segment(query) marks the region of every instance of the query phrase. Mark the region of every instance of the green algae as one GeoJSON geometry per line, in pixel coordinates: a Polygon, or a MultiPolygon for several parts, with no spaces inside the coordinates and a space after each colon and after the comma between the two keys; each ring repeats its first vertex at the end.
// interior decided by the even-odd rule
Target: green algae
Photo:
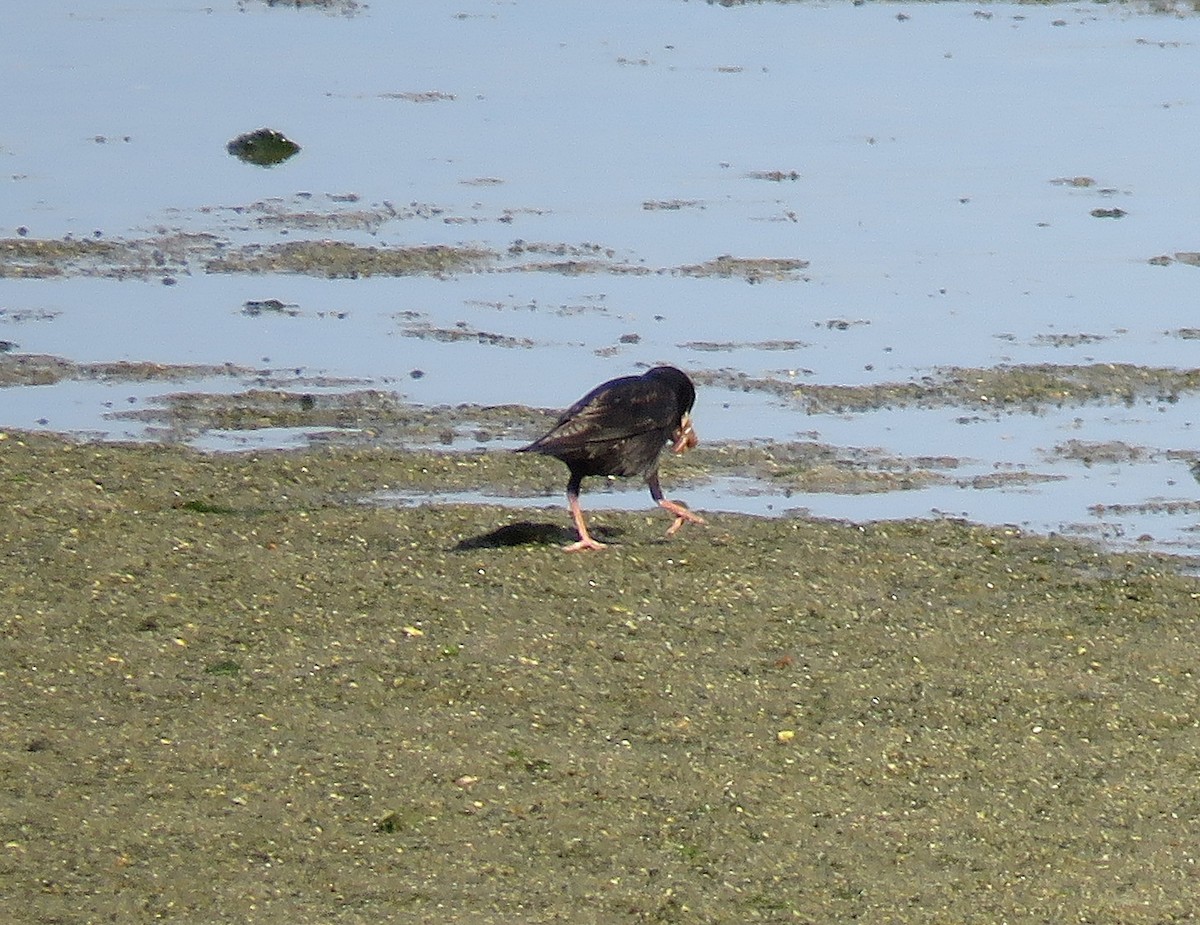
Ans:
{"type": "MultiPolygon", "coordinates": [[[[502,252],[473,245],[434,244],[371,246],[333,240],[295,240],[271,245],[253,244],[236,245],[211,234],[166,233],[152,238],[121,240],[0,238],[0,277],[40,278],[70,276],[99,276],[116,279],[161,277],[166,282],[175,282],[174,275],[196,272],[231,274],[291,273],[326,278],[427,275],[444,277],[475,272],[545,272],[572,275],[669,275],[689,277],[741,278],[749,282],[804,279],[798,273],[808,262],[794,258],[720,256],[701,263],[658,268],[616,259],[612,250],[594,244],[532,243],[516,240],[502,252]]],[[[387,221],[438,214],[437,208],[416,206],[402,211],[386,205],[370,209],[297,212],[274,204],[257,204],[240,211],[254,215],[255,225],[314,230],[375,230],[387,221]]]]}
{"type": "Polygon", "coordinates": [[[374,247],[327,241],[300,241],[266,246],[254,244],[231,250],[206,262],[205,271],[212,273],[293,273],[334,278],[352,278],[372,276],[442,275],[479,270],[492,259],[491,253],[478,248],[441,245],[374,247]]]}
{"type": "Polygon", "coordinates": [[[611,546],[600,554],[566,555],[556,548],[565,514],[474,506],[363,507],[354,492],[442,483],[461,461],[375,449],[208,456],[175,448],[80,444],[11,432],[0,439],[0,608],[4,861],[0,893],[21,921],[139,919],[342,922],[410,917],[447,921],[576,920],[582,907],[611,922],[1032,921],[1062,917],[1119,922],[1184,920],[1191,913],[1196,759],[1200,738],[1195,615],[1200,586],[1159,556],[1102,554],[1090,545],[943,520],[865,525],[718,515],[665,541],[661,516],[593,514],[611,546]]]}
{"type": "Polygon", "coordinates": [[[300,146],[280,132],[266,128],[243,134],[230,141],[226,146],[229,154],[244,162],[264,167],[273,167],[290,159],[301,151],[300,146]]]}
{"type": "Polygon", "coordinates": [[[1200,370],[1104,363],[1088,365],[1055,365],[1051,364],[1005,365],[989,368],[940,367],[919,380],[847,386],[798,382],[792,379],[751,377],[744,374],[702,370],[692,376],[698,383],[746,391],[759,391],[799,401],[808,413],[854,413],[886,408],[919,408],[962,407],[968,410],[1035,413],[1040,409],[1098,403],[1132,405],[1139,402],[1174,403],[1183,395],[1200,391],[1200,370]]]}

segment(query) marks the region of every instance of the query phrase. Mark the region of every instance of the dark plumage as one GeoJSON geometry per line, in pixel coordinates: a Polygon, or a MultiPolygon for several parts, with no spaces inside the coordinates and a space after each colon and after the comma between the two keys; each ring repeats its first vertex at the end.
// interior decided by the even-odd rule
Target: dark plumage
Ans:
{"type": "Polygon", "coordinates": [[[599,549],[605,545],[589,536],[579,502],[580,485],[585,476],[644,477],[655,502],[676,516],[667,534],[672,535],[687,521],[703,524],[704,520],[679,503],[665,499],[658,479],[658,460],[663,447],[670,442],[675,453],[684,453],[698,442],[689,416],[695,401],[695,388],[687,375],[672,366],[657,366],[641,376],[618,377],[597,387],[565,411],[547,434],[516,452],[535,452],[560,458],[571,470],[567,490],[568,504],[580,538],[566,550],[599,549]]]}

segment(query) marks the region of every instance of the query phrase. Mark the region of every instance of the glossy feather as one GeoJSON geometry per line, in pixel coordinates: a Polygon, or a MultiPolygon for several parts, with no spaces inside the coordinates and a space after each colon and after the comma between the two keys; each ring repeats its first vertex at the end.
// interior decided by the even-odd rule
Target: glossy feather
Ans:
{"type": "Polygon", "coordinates": [[[520,450],[554,456],[568,465],[574,475],[648,476],[656,469],[658,457],[666,444],[674,440],[685,416],[690,412],[695,400],[695,390],[687,376],[673,367],[656,367],[643,375],[617,378],[598,386],[566,410],[547,434],[520,450]]]}

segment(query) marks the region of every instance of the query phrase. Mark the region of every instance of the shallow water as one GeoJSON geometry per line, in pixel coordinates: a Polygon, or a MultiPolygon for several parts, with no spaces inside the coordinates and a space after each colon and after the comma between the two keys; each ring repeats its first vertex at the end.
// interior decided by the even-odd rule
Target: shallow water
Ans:
{"type": "MultiPolygon", "coordinates": [[[[370,245],[471,244],[506,253],[516,240],[600,252],[608,263],[663,272],[502,272],[328,280],[299,275],[205,274],[200,264],[151,280],[0,278],[0,341],[72,360],[239,365],[312,380],[332,377],[397,390],[416,403],[565,405],[598,381],[659,361],[818,385],[907,381],[940,366],[1112,363],[1194,368],[1196,267],[1149,259],[1200,249],[1191,152],[1196,151],[1200,21],[1110,5],[770,4],[480,2],[435,10],[382,2],[349,15],[232,2],[207,5],[57,1],[15,7],[0,42],[0,75],[9,87],[0,145],[7,181],[0,189],[5,236],[143,238],[169,232],[208,233],[231,243],[333,238],[370,245]],[[790,279],[691,278],[672,271],[723,256],[808,260],[790,279]],[[301,144],[300,155],[271,170],[244,164],[225,153],[229,139],[267,125],[301,144]],[[418,336],[455,326],[530,342],[528,346],[418,336]],[[277,298],[295,313],[247,316],[246,301],[277,298]]],[[[959,408],[808,415],[797,402],[702,388],[695,417],[705,441],[813,440],[898,454],[961,457],[954,479],[1014,470],[1065,477],[1058,481],[988,490],[954,484],[876,495],[749,496],[717,481],[693,505],[767,512],[797,506],[819,515],[865,519],[938,513],[1183,551],[1200,550],[1190,510],[1096,508],[1195,498],[1190,469],[1196,399],[982,416],[959,408]],[[1055,451],[1069,439],[1140,447],[1135,459],[1089,465],[1055,451]]],[[[0,425],[153,438],[143,425],[108,415],[180,389],[234,391],[255,383],[229,378],[186,383],[75,382],[5,389],[0,425]]],[[[208,447],[290,445],[304,431],[204,435],[208,447]]]]}

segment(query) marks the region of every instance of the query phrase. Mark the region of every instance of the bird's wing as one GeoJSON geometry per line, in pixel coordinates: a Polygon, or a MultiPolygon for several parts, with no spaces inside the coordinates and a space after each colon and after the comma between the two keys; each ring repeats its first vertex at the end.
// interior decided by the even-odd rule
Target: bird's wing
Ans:
{"type": "Polygon", "coordinates": [[[557,446],[577,446],[621,440],[659,430],[669,430],[677,424],[677,405],[674,393],[661,383],[641,377],[627,377],[602,386],[585,396],[562,415],[557,423],[537,444],[542,449],[552,449],[557,446]]]}

